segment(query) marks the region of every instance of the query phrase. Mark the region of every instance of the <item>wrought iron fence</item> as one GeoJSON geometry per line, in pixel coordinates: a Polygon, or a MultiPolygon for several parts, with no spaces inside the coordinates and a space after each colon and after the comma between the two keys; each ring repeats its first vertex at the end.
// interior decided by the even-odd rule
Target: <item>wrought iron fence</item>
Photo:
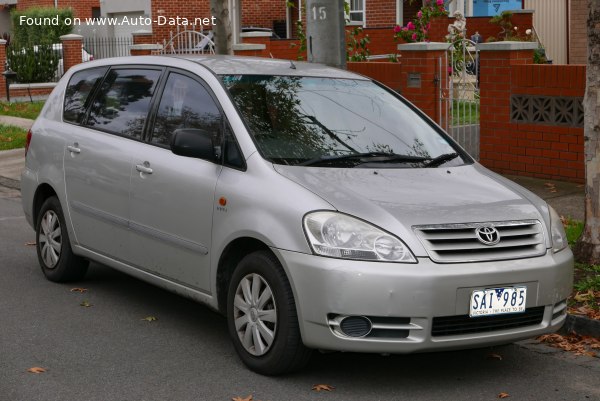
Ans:
{"type": "Polygon", "coordinates": [[[133,45],[133,39],[130,35],[129,37],[85,37],[83,42],[85,50],[95,59],[99,59],[113,57],[121,57],[130,55],[130,45],[133,45]]]}

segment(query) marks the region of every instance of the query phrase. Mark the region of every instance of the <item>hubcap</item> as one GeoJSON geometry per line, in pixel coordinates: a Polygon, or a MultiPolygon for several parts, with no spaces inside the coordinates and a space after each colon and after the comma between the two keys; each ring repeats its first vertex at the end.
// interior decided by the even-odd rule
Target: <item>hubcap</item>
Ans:
{"type": "Polygon", "coordinates": [[[246,276],[239,283],[235,294],[233,311],[236,330],[241,343],[246,351],[255,356],[260,356],[266,354],[273,343],[277,326],[277,317],[275,300],[270,287],[261,275],[253,273],[246,276]]]}
{"type": "Polygon", "coordinates": [[[62,239],[60,222],[57,214],[53,210],[48,210],[42,218],[39,236],[37,240],[42,259],[46,267],[50,269],[55,268],[60,258],[62,246],[62,239]]]}

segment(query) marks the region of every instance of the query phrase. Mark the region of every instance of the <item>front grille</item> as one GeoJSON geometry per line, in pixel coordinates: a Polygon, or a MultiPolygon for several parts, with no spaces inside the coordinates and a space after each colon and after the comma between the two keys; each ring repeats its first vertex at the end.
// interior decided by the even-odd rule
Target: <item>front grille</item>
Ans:
{"type": "Polygon", "coordinates": [[[525,312],[516,314],[511,314],[492,316],[476,317],[472,318],[467,315],[440,317],[433,318],[432,329],[432,336],[437,337],[488,332],[537,325],[541,323],[544,315],[544,305],[538,307],[528,308],[525,312]]]}
{"type": "Polygon", "coordinates": [[[413,228],[432,260],[439,263],[476,262],[481,261],[500,260],[539,256],[543,255],[546,251],[542,226],[538,220],[529,220],[525,221],[513,221],[482,223],[473,223],[417,226],[413,228]],[[481,227],[494,227],[499,235],[499,242],[494,245],[487,245],[479,240],[476,233],[481,227]]]}

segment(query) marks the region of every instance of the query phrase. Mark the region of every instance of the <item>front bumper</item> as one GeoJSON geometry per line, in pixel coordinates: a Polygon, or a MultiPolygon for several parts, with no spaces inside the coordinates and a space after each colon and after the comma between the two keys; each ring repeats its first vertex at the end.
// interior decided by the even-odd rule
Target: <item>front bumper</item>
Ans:
{"type": "MultiPolygon", "coordinates": [[[[329,350],[384,353],[401,353],[474,347],[506,343],[558,330],[566,319],[566,298],[571,294],[573,279],[573,255],[568,248],[554,255],[550,250],[542,257],[480,263],[437,264],[426,258],[419,258],[419,264],[401,264],[342,260],[273,249],[284,266],[294,292],[303,341],[307,347],[329,350]],[[497,325],[484,331],[455,334],[432,335],[433,320],[437,317],[454,317],[468,315],[470,294],[475,289],[513,286],[527,286],[526,311],[539,310],[540,319],[517,327],[497,325]],[[343,335],[335,326],[337,316],[365,316],[374,321],[383,322],[384,326],[397,331],[380,330],[378,335],[358,338],[343,335]]],[[[472,325],[473,319],[466,317],[458,319],[472,325]]]]}

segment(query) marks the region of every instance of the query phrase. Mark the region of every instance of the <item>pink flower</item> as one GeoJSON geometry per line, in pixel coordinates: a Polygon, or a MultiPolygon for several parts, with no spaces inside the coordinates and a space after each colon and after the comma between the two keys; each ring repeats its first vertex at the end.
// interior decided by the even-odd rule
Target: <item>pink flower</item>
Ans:
{"type": "Polygon", "coordinates": [[[407,26],[408,30],[414,30],[415,28],[415,26],[413,22],[411,21],[409,22],[408,22],[407,26]]]}
{"type": "Polygon", "coordinates": [[[413,33],[412,37],[413,38],[411,39],[416,41],[417,39],[417,34],[415,33],[413,33]]]}
{"type": "Polygon", "coordinates": [[[444,5],[444,0],[437,0],[436,3],[439,7],[440,6],[444,5]]]}
{"type": "Polygon", "coordinates": [[[408,28],[407,27],[403,27],[402,30],[402,31],[407,32],[408,30],[408,28]]]}
{"type": "Polygon", "coordinates": [[[418,11],[417,16],[419,19],[422,18],[423,14],[422,11],[418,11]]]}
{"type": "Polygon", "coordinates": [[[426,30],[429,30],[431,25],[431,23],[427,23],[426,28],[425,26],[426,30]]]}
{"type": "Polygon", "coordinates": [[[393,30],[396,33],[400,32],[402,28],[398,25],[396,25],[393,30]]]}

